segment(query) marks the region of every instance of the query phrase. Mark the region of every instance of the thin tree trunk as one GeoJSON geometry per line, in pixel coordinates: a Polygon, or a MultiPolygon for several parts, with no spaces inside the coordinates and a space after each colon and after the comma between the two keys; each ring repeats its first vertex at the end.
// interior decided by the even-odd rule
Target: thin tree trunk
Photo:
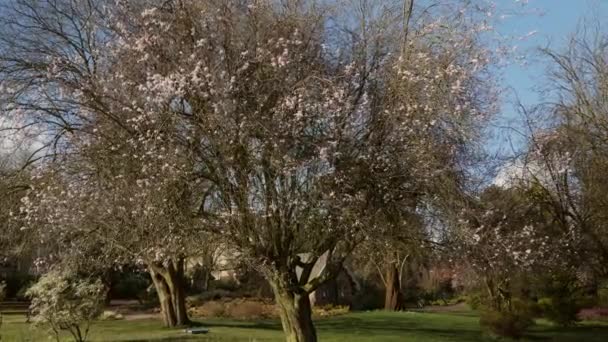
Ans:
{"type": "Polygon", "coordinates": [[[386,271],[385,280],[385,302],[384,309],[391,311],[398,311],[403,309],[403,299],[401,291],[401,274],[397,264],[392,261],[387,267],[386,271]]]}
{"type": "Polygon", "coordinates": [[[312,312],[309,294],[305,292],[301,293],[297,293],[276,282],[272,281],[271,283],[277,304],[279,308],[280,317],[287,342],[317,342],[316,330],[312,318],[312,312]]]}
{"type": "Polygon", "coordinates": [[[188,316],[185,299],[186,298],[184,276],[183,259],[175,263],[170,262],[168,266],[157,264],[150,266],[150,273],[157,292],[161,308],[161,314],[163,318],[163,322],[166,327],[184,326],[191,323],[188,316]]]}

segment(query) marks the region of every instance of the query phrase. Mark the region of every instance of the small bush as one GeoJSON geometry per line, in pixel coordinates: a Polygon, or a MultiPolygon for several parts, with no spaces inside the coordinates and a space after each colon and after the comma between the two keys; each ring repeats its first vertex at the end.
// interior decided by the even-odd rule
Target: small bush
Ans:
{"type": "Polygon", "coordinates": [[[468,297],[463,295],[459,295],[448,299],[445,301],[447,305],[454,305],[462,303],[466,303],[468,299],[468,297]]]}
{"type": "Polygon", "coordinates": [[[225,311],[225,315],[231,318],[244,319],[252,319],[267,318],[266,310],[264,302],[252,301],[242,301],[240,302],[233,302],[226,306],[225,311]]]}
{"type": "Polygon", "coordinates": [[[273,317],[277,317],[278,312],[274,303],[272,300],[258,299],[241,298],[239,299],[225,299],[217,301],[210,301],[198,306],[194,306],[190,308],[190,312],[193,316],[210,317],[227,317],[241,319],[260,319],[273,317]]]}
{"type": "Polygon", "coordinates": [[[487,307],[483,309],[480,318],[480,326],[491,334],[503,337],[507,337],[517,339],[521,338],[524,334],[534,323],[534,319],[535,303],[517,298],[513,298],[509,307],[505,307],[502,311],[487,307]]]}
{"type": "Polygon", "coordinates": [[[602,307],[608,307],[608,282],[604,281],[598,286],[597,295],[597,305],[601,306],[602,307]]]}
{"type": "Polygon", "coordinates": [[[608,321],[608,308],[601,308],[597,307],[599,308],[592,308],[584,309],[579,312],[577,316],[579,320],[596,321],[608,321]]]}
{"type": "Polygon", "coordinates": [[[210,290],[203,293],[187,297],[188,305],[195,306],[199,306],[209,301],[215,300],[219,300],[227,298],[235,298],[236,294],[232,292],[220,289],[210,290]]]}
{"type": "Polygon", "coordinates": [[[210,288],[218,290],[216,289],[223,290],[233,292],[238,290],[239,286],[238,282],[235,279],[231,278],[223,278],[225,279],[220,279],[211,281],[210,288]]]}
{"type": "Polygon", "coordinates": [[[197,309],[197,314],[204,317],[223,317],[225,314],[225,307],[224,303],[217,301],[212,301],[210,302],[204,303],[202,306],[197,309]]]}
{"type": "Polygon", "coordinates": [[[454,303],[453,303],[449,300],[442,299],[438,299],[430,302],[430,305],[435,306],[446,306],[456,304],[454,303]]]}
{"type": "Polygon", "coordinates": [[[325,317],[341,315],[346,314],[351,310],[348,306],[336,305],[329,304],[322,306],[313,308],[313,315],[318,316],[325,317]]]}
{"type": "Polygon", "coordinates": [[[560,297],[544,297],[539,299],[538,304],[545,318],[561,326],[570,326],[575,324],[578,319],[577,315],[581,307],[581,305],[576,298],[566,297],[558,298],[560,297]]]}
{"type": "Polygon", "coordinates": [[[538,304],[544,317],[558,325],[563,326],[571,326],[575,324],[578,319],[577,315],[580,310],[586,307],[591,307],[597,302],[572,274],[555,274],[540,279],[537,292],[539,297],[538,304]]]}
{"type": "Polygon", "coordinates": [[[510,311],[506,312],[502,312],[494,310],[485,310],[481,315],[480,320],[480,324],[484,330],[486,330],[495,335],[517,339],[521,338],[524,334],[526,330],[534,324],[533,318],[524,313],[519,313],[510,311]]]}
{"type": "Polygon", "coordinates": [[[484,300],[483,296],[479,293],[470,293],[466,298],[466,304],[473,310],[477,310],[482,308],[484,300]]]}
{"type": "Polygon", "coordinates": [[[105,295],[104,286],[99,280],[93,281],[86,279],[81,279],[67,273],[58,271],[51,271],[40,278],[38,282],[29,289],[26,294],[32,299],[31,305],[32,321],[37,325],[50,327],[58,341],[60,331],[67,330],[76,342],[86,341],[91,321],[99,316],[101,312],[105,295]]]}

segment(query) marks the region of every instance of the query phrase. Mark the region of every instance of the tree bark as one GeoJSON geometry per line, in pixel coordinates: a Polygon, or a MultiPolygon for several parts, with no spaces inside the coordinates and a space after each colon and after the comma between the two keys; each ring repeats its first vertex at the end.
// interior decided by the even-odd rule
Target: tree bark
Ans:
{"type": "Polygon", "coordinates": [[[317,342],[316,330],[312,318],[312,312],[309,294],[304,291],[294,291],[273,280],[271,283],[278,307],[283,328],[287,342],[317,342]]]}
{"type": "Polygon", "coordinates": [[[390,311],[398,311],[403,309],[403,298],[401,290],[401,274],[397,264],[392,261],[387,267],[386,271],[385,280],[385,302],[384,309],[390,311]]]}
{"type": "Polygon", "coordinates": [[[184,326],[191,323],[188,316],[186,305],[186,297],[184,275],[184,260],[180,259],[176,262],[172,261],[165,265],[158,263],[154,263],[149,267],[151,276],[158,295],[161,308],[161,314],[163,318],[163,322],[166,327],[184,326]]]}
{"type": "Polygon", "coordinates": [[[158,296],[161,309],[161,315],[163,319],[163,322],[166,327],[173,327],[177,325],[177,321],[175,313],[171,301],[171,297],[169,288],[163,276],[152,267],[151,266],[150,273],[158,296]]]}

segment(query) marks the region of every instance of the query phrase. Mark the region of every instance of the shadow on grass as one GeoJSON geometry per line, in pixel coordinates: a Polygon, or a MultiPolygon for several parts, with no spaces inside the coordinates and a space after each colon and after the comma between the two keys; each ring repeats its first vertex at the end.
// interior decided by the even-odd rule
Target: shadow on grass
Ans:
{"type": "MultiPolygon", "coordinates": [[[[389,316],[354,316],[350,315],[315,320],[315,324],[320,337],[333,335],[333,339],[339,338],[347,341],[354,335],[376,341],[381,341],[389,336],[394,339],[397,335],[405,340],[411,337],[418,341],[430,340],[455,341],[480,341],[490,339],[479,330],[476,320],[463,319],[451,320],[447,317],[440,318],[431,316],[426,317],[420,316],[403,317],[389,316]]],[[[210,329],[210,334],[190,335],[127,340],[131,342],[209,341],[207,342],[251,341],[257,330],[281,332],[282,328],[279,320],[247,321],[204,320],[195,322],[197,326],[202,326],[210,329]],[[214,335],[214,328],[233,329],[243,330],[252,338],[214,335]]],[[[578,342],[599,341],[608,341],[608,325],[584,325],[567,328],[563,328],[544,325],[537,325],[525,336],[524,341],[573,341],[578,342]]],[[[255,341],[264,341],[264,338],[256,338],[255,341]]]]}
{"type": "Polygon", "coordinates": [[[165,337],[154,338],[150,339],[141,339],[125,340],[122,342],[169,342],[188,341],[211,342],[232,342],[255,341],[265,341],[264,339],[256,338],[245,339],[243,338],[224,337],[209,335],[189,335],[187,336],[165,337]]]}
{"type": "MultiPolygon", "coordinates": [[[[257,338],[251,339],[240,337],[215,335],[213,328],[243,329],[247,330],[251,330],[251,335],[255,334],[254,330],[266,330],[279,332],[283,330],[279,321],[229,321],[223,322],[219,320],[202,321],[193,321],[188,327],[202,327],[209,328],[210,332],[207,334],[202,334],[192,335],[184,333],[177,336],[137,339],[132,339],[124,340],[124,342],[166,342],[189,341],[225,342],[240,341],[265,341],[265,338],[257,338]]],[[[182,332],[184,328],[180,328],[182,332]]]]}
{"type": "Polygon", "coordinates": [[[531,330],[526,336],[526,340],[539,341],[577,341],[581,342],[596,341],[608,341],[608,326],[598,325],[580,325],[572,327],[557,327],[537,326],[531,329],[531,330]]]}
{"type": "MultiPolygon", "coordinates": [[[[317,330],[321,335],[325,333],[334,335],[347,336],[355,333],[359,336],[363,335],[372,337],[377,336],[401,336],[408,335],[420,337],[425,336],[436,338],[443,338],[454,341],[478,341],[481,337],[479,330],[455,327],[454,325],[442,327],[430,326],[419,321],[411,321],[404,320],[396,322],[394,317],[380,318],[360,318],[359,317],[335,317],[316,320],[315,323],[317,330]]],[[[260,321],[256,322],[246,321],[239,322],[231,321],[226,322],[216,321],[204,322],[202,325],[211,329],[215,327],[260,330],[270,330],[280,332],[282,328],[279,321],[260,321]]]]}
{"type": "Polygon", "coordinates": [[[211,328],[216,327],[231,328],[246,329],[261,330],[265,330],[282,331],[282,327],[280,321],[235,321],[223,322],[217,321],[205,322],[201,322],[201,326],[211,328]]]}
{"type": "Polygon", "coordinates": [[[327,320],[318,321],[316,325],[319,331],[330,331],[334,333],[347,335],[355,332],[359,335],[376,336],[415,336],[418,338],[426,336],[436,338],[444,338],[447,340],[470,341],[478,341],[481,337],[480,331],[464,325],[460,326],[452,324],[444,326],[438,326],[432,322],[427,322],[416,320],[411,320],[404,319],[396,322],[394,317],[389,317],[385,318],[379,317],[358,318],[352,317],[340,317],[327,320]]]}
{"type": "Polygon", "coordinates": [[[125,342],[172,342],[183,341],[196,340],[201,341],[201,338],[193,336],[179,336],[175,337],[162,337],[151,339],[132,339],[124,341],[125,342]]]}

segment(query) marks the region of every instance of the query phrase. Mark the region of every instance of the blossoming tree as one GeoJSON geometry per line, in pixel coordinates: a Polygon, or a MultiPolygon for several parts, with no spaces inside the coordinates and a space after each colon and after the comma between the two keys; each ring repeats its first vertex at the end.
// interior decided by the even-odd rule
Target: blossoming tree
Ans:
{"type": "Polygon", "coordinates": [[[580,248],[580,238],[575,230],[561,227],[558,222],[552,220],[546,209],[531,200],[535,189],[489,187],[476,199],[474,207],[462,212],[456,253],[458,254],[457,259],[466,262],[478,275],[488,301],[488,306],[495,310],[511,310],[511,299],[517,297],[513,292],[513,284],[521,275],[546,274],[557,272],[574,272],[578,265],[579,256],[577,252],[580,248]]]}
{"type": "Polygon", "coordinates": [[[124,14],[107,2],[79,1],[16,1],[3,5],[2,29],[11,34],[3,37],[1,62],[3,115],[17,117],[30,126],[36,126],[44,135],[43,158],[38,162],[32,189],[22,202],[23,229],[29,229],[47,248],[48,258],[112,265],[126,260],[142,262],[148,267],[158,292],[165,324],[170,326],[188,324],[183,283],[184,259],[205,248],[205,235],[192,233],[199,227],[192,219],[190,190],[197,188],[186,176],[189,169],[188,157],[179,147],[173,134],[177,124],[172,125],[156,111],[148,110],[145,106],[154,106],[156,102],[147,103],[145,98],[131,96],[138,90],[121,81],[121,74],[129,66],[111,63],[119,52],[111,39],[118,37],[118,31],[109,25],[114,16],[124,14]]]}
{"type": "MultiPolygon", "coordinates": [[[[444,6],[416,9],[412,1],[344,7],[319,1],[132,1],[17,1],[16,20],[5,18],[5,27],[11,30],[0,58],[0,72],[10,89],[6,96],[11,109],[20,108],[31,120],[53,132],[49,152],[59,157],[51,170],[54,184],[46,184],[26,200],[25,210],[32,225],[97,236],[113,250],[120,249],[144,260],[155,278],[159,274],[171,288],[164,274],[179,266],[179,261],[192,250],[189,241],[205,241],[208,233],[219,237],[234,246],[240,257],[256,267],[272,285],[287,341],[316,341],[309,295],[336,274],[344,260],[360,241],[385,233],[389,227],[401,230],[406,213],[416,211],[423,199],[430,205],[441,191],[453,191],[467,145],[494,111],[495,99],[488,68],[492,58],[477,42],[485,27],[466,15],[467,8],[444,6]]],[[[163,304],[165,314],[171,305],[163,304]]]]}

